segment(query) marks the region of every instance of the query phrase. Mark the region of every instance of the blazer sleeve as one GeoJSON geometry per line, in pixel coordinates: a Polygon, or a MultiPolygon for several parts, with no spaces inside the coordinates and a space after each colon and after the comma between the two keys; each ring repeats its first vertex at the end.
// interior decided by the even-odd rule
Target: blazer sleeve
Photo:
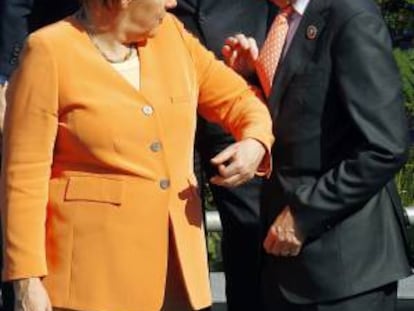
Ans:
{"type": "Polygon", "coordinates": [[[0,75],[9,77],[17,65],[19,56],[25,39],[28,34],[28,19],[33,7],[33,0],[0,0],[0,75]]]}
{"type": "Polygon", "coordinates": [[[391,44],[387,28],[381,17],[374,13],[363,12],[352,17],[343,28],[336,39],[333,50],[334,82],[342,100],[347,110],[352,126],[356,127],[362,138],[363,144],[355,148],[348,156],[318,179],[314,184],[300,186],[291,196],[291,203],[300,228],[308,235],[318,235],[337,222],[360,209],[391,180],[406,161],[408,148],[407,124],[403,104],[402,88],[398,69],[393,57],[391,44]]]}
{"type": "Polygon", "coordinates": [[[47,275],[45,247],[45,226],[48,196],[48,186],[51,172],[54,144],[57,132],[58,118],[58,93],[57,72],[54,60],[46,43],[41,38],[31,35],[22,55],[22,61],[11,80],[7,98],[8,106],[6,110],[0,195],[1,201],[1,215],[3,228],[4,260],[3,277],[7,280],[47,275]]]}
{"type": "Polygon", "coordinates": [[[188,48],[194,63],[199,90],[198,111],[202,116],[211,122],[220,124],[225,130],[233,135],[237,141],[247,138],[254,138],[261,142],[266,148],[269,156],[274,139],[272,133],[272,121],[268,110],[265,104],[258,99],[245,81],[231,69],[222,62],[217,60],[214,56],[212,52],[208,51],[200,42],[185,30],[181,23],[174,18],[177,27],[188,48]]]}

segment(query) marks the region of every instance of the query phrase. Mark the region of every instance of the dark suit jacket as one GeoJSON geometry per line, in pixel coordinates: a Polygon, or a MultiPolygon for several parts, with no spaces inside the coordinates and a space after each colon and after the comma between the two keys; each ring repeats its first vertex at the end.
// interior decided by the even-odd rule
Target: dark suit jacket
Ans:
{"type": "Polygon", "coordinates": [[[288,258],[267,257],[264,275],[265,286],[280,286],[288,300],[301,303],[332,300],[356,294],[402,278],[409,274],[401,204],[392,178],[407,159],[408,140],[399,73],[392,55],[391,44],[387,28],[373,0],[319,0],[310,2],[285,59],[278,68],[269,101],[277,139],[273,149],[274,173],[265,188],[263,196],[265,222],[267,227],[286,204],[291,206],[301,229],[307,237],[303,250],[298,257],[288,258]],[[308,33],[310,25],[318,29],[317,37],[313,40],[308,33]]]}
{"type": "Polygon", "coordinates": [[[33,31],[40,27],[58,20],[70,14],[76,10],[79,3],[75,0],[61,0],[57,1],[45,0],[0,0],[0,74],[9,76],[17,65],[19,55],[25,39],[29,32],[33,31]]]}
{"type": "Polygon", "coordinates": [[[172,12],[180,18],[188,29],[201,39],[202,43],[220,57],[224,39],[237,33],[242,33],[254,37],[258,42],[260,46],[264,40],[269,21],[268,16],[262,12],[267,12],[272,15],[272,6],[265,0],[228,0],[224,1],[208,0],[179,0],[177,8],[172,12]],[[250,14],[245,14],[247,10],[250,14]],[[238,20],[238,23],[233,22],[238,20]]]}

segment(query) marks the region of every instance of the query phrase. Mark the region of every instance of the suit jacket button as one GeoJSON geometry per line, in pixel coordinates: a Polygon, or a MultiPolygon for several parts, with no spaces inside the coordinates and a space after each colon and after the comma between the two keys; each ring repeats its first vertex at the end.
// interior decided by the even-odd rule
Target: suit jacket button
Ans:
{"type": "Polygon", "coordinates": [[[147,105],[146,105],[142,107],[142,112],[145,114],[143,115],[150,116],[153,114],[154,110],[151,106],[147,105]]]}
{"type": "Polygon", "coordinates": [[[161,143],[158,141],[154,142],[150,145],[150,147],[151,151],[155,152],[159,152],[161,149],[161,143]]]}
{"type": "Polygon", "coordinates": [[[170,186],[170,181],[168,179],[164,179],[160,181],[160,188],[164,190],[168,189],[170,186]]]}

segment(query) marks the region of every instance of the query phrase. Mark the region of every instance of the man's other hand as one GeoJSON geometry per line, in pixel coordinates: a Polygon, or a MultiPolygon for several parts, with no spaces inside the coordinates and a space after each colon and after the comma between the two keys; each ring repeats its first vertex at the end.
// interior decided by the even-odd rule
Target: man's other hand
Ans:
{"type": "Polygon", "coordinates": [[[233,187],[241,185],[254,177],[261,163],[266,152],[266,150],[262,143],[255,139],[248,138],[239,142],[232,144],[211,159],[211,163],[217,167],[218,174],[210,179],[210,182],[218,186],[233,187]]]}

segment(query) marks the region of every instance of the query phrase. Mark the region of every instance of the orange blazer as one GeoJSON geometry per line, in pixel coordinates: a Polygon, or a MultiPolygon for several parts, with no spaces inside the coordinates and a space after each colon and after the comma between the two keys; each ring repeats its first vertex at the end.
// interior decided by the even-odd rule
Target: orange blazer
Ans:
{"type": "Polygon", "coordinates": [[[178,257],[191,303],[196,310],[211,304],[206,253],[200,202],[193,170],[193,146],[197,111],[209,120],[220,123],[238,139],[253,137],[262,142],[269,151],[272,141],[271,120],[266,107],[252,94],[245,82],[203,48],[197,40],[187,33],[175,18],[168,14],[161,25],[157,36],[138,49],[141,65],[141,88],[138,92],[106,62],[74,19],[70,18],[37,31],[29,37],[20,65],[13,77],[9,89],[3,153],[3,169],[1,192],[5,250],[3,277],[7,280],[41,276],[54,306],[80,310],[157,311],[162,306],[167,267],[169,222],[177,245],[178,257]]]}

